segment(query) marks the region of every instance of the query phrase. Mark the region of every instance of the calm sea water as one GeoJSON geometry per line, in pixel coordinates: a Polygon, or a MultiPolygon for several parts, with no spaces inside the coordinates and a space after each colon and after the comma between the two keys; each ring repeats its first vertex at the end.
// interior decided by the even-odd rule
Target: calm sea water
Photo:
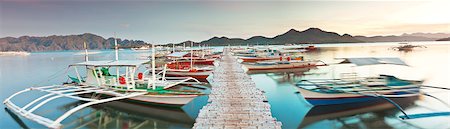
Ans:
{"type": "MultiPolygon", "coordinates": [[[[191,128],[194,122],[200,108],[207,103],[207,96],[202,96],[195,99],[190,103],[179,109],[175,109],[156,107],[152,107],[121,102],[114,102],[91,107],[82,110],[69,117],[62,122],[65,128],[133,128],[137,127],[142,128],[191,128]]],[[[67,74],[75,75],[73,69],[67,69],[68,65],[84,61],[84,51],[64,51],[60,52],[51,52],[33,53],[29,56],[23,57],[5,57],[7,56],[0,57],[0,98],[2,101],[14,93],[32,86],[43,86],[57,84],[62,84],[62,82],[67,82],[67,74]]],[[[55,120],[56,118],[80,103],[71,99],[60,98],[53,101],[35,111],[36,114],[45,116],[55,120]]],[[[2,103],[1,105],[0,118],[0,128],[44,128],[46,127],[29,120],[18,117],[9,112],[2,103]]],[[[150,55],[149,52],[140,51],[122,50],[119,55],[119,59],[145,59],[150,55]]],[[[89,60],[101,60],[114,59],[114,51],[90,51],[89,60]]],[[[16,97],[12,100],[22,106],[43,94],[39,92],[31,92],[16,97]]]]}
{"type": "MultiPolygon", "coordinates": [[[[394,75],[406,79],[424,79],[426,85],[449,87],[450,59],[450,42],[416,42],[412,44],[426,44],[427,48],[418,48],[411,52],[400,52],[387,49],[398,44],[392,43],[354,44],[339,45],[335,44],[319,45],[321,48],[317,51],[305,54],[306,58],[322,60],[327,63],[337,63],[334,58],[345,57],[399,57],[411,66],[409,67],[393,66],[385,65],[366,67],[354,67],[346,65],[338,65],[326,66],[310,69],[297,69],[286,71],[272,71],[268,73],[252,73],[251,75],[258,87],[264,90],[271,106],[273,116],[283,123],[283,128],[289,129],[294,128],[419,128],[450,128],[450,117],[439,117],[409,120],[401,120],[396,117],[402,114],[390,104],[382,102],[321,107],[314,107],[308,104],[298,92],[294,85],[298,80],[313,78],[339,78],[339,73],[348,72],[356,72],[363,76],[368,76],[381,73],[394,75]]],[[[65,128],[191,128],[200,108],[206,104],[207,96],[197,98],[189,104],[179,109],[171,109],[132,104],[121,102],[112,102],[83,109],[62,122],[65,128]]],[[[23,57],[0,57],[0,100],[4,100],[13,93],[32,86],[41,86],[61,83],[67,81],[67,74],[72,72],[66,68],[70,64],[84,61],[83,51],[63,51],[61,52],[51,52],[33,53],[29,56],[23,57]]],[[[420,96],[420,97],[407,100],[399,100],[406,112],[411,114],[441,111],[450,111],[450,107],[432,98],[420,96]]],[[[0,128],[46,128],[36,123],[14,115],[4,108],[4,104],[0,104],[1,109],[0,114],[0,128]]],[[[59,99],[37,110],[36,113],[55,119],[65,111],[81,103],[70,99],[59,99]]],[[[149,52],[137,52],[126,50],[120,52],[120,59],[145,59],[149,52]]],[[[95,51],[90,56],[90,60],[114,59],[114,51],[95,51]]],[[[450,92],[432,89],[422,90],[437,97],[450,104],[450,92]]],[[[33,92],[18,97],[12,100],[22,105],[43,93],[33,92]]]]}

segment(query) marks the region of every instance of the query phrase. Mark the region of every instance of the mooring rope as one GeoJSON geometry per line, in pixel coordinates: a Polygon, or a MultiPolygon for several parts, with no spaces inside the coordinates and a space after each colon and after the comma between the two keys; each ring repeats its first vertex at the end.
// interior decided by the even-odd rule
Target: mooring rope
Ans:
{"type": "Polygon", "coordinates": [[[35,84],[32,85],[35,86],[36,86],[41,84],[45,82],[48,82],[60,76],[61,75],[66,74],[68,73],[68,69],[70,68],[66,67],[64,68],[59,70],[53,74],[47,77],[49,79],[45,79],[40,81],[35,84]],[[63,71],[65,72],[62,72],[63,71]],[[60,73],[61,72],[63,73],[60,73]]]}

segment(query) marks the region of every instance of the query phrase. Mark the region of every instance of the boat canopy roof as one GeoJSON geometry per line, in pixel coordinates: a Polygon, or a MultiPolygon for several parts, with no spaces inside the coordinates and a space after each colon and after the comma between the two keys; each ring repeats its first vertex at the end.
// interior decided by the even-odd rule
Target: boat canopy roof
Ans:
{"type": "Polygon", "coordinates": [[[183,50],[188,51],[192,50],[195,51],[199,51],[208,50],[212,50],[212,48],[200,47],[188,47],[190,48],[186,48],[183,50]]]}
{"type": "Polygon", "coordinates": [[[182,57],[188,54],[188,52],[176,52],[172,53],[166,56],[169,57],[182,57]]]}
{"type": "Polygon", "coordinates": [[[339,59],[344,59],[343,61],[338,64],[343,64],[350,63],[354,64],[358,66],[371,65],[388,64],[397,65],[401,65],[408,66],[405,62],[398,58],[387,57],[381,58],[371,57],[368,57],[364,58],[336,58],[339,59]]]}
{"type": "Polygon", "coordinates": [[[147,60],[117,60],[119,61],[113,60],[106,60],[101,61],[90,61],[78,63],[76,63],[69,66],[132,66],[136,67],[145,63],[149,61],[147,60]]]}
{"type": "Polygon", "coordinates": [[[307,52],[307,50],[301,49],[297,50],[278,50],[282,53],[294,53],[303,52],[307,52]]]}

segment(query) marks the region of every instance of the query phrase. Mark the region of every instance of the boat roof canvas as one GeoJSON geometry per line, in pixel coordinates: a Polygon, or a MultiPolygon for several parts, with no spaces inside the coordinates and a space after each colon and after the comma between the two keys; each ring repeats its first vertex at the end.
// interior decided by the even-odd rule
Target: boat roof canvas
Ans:
{"type": "Polygon", "coordinates": [[[279,46],[276,48],[283,49],[290,49],[297,48],[298,49],[303,48],[307,48],[307,47],[312,45],[304,44],[300,44],[302,45],[298,45],[286,46],[279,46]]]}
{"type": "Polygon", "coordinates": [[[182,57],[188,54],[188,52],[175,52],[173,53],[166,56],[168,57],[182,57]]]}
{"type": "Polygon", "coordinates": [[[371,65],[385,64],[400,65],[408,66],[405,62],[398,58],[377,58],[371,57],[369,58],[337,58],[339,59],[343,59],[345,60],[341,62],[338,64],[350,63],[354,64],[358,66],[371,65]]]}
{"type": "Polygon", "coordinates": [[[213,49],[211,48],[199,47],[196,47],[192,48],[187,48],[183,50],[190,51],[191,50],[196,51],[209,50],[213,49]]]}
{"type": "Polygon", "coordinates": [[[303,52],[307,52],[307,50],[301,49],[299,50],[278,50],[282,53],[294,53],[303,52]]]}
{"type": "Polygon", "coordinates": [[[119,61],[112,60],[108,60],[110,61],[90,61],[78,63],[70,65],[71,66],[134,66],[136,67],[145,63],[149,61],[147,60],[117,60],[119,61]]]}

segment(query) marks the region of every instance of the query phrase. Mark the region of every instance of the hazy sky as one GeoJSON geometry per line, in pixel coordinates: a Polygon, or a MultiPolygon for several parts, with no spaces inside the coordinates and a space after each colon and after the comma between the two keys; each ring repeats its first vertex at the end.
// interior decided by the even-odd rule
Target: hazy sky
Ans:
{"type": "Polygon", "coordinates": [[[95,2],[86,0],[57,2],[53,1],[23,0],[16,2],[0,0],[0,37],[12,36],[16,37],[24,35],[39,36],[58,35],[79,34],[87,32],[97,34],[104,37],[112,37],[115,31],[119,38],[138,39],[148,42],[156,42],[160,43],[179,42],[188,40],[199,41],[205,40],[215,36],[222,36],[242,38],[247,38],[257,35],[272,37],[285,32],[292,28],[299,30],[304,30],[310,27],[317,27],[327,31],[333,31],[341,34],[348,33],[352,35],[399,35],[403,33],[422,32],[443,32],[450,33],[450,1],[446,0],[440,1],[372,1],[286,1],[282,2],[266,1],[226,2],[210,1],[206,2],[182,1],[161,2],[157,1],[110,1],[104,0],[95,2]]]}

